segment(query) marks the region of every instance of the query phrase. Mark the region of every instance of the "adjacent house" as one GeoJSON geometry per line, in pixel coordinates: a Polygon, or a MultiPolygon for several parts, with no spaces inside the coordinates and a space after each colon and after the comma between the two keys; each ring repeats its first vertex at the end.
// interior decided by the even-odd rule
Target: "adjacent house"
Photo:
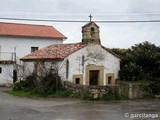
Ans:
{"type": "Polygon", "coordinates": [[[20,72],[19,69],[21,68],[22,64],[22,63],[20,60],[20,58],[27,54],[28,54],[44,47],[48,45],[55,44],[62,44],[64,39],[66,39],[66,37],[52,26],[40,25],[25,24],[11,23],[6,23],[0,22],[0,84],[13,83],[13,79],[15,82],[18,76],[19,77],[20,76],[20,72]]]}
{"type": "Polygon", "coordinates": [[[69,81],[76,84],[87,85],[114,85],[115,81],[118,77],[118,72],[120,69],[120,58],[116,55],[111,52],[105,47],[101,45],[100,37],[99,32],[99,26],[94,22],[90,21],[90,22],[83,26],[82,29],[82,41],[79,43],[62,44],[50,45],[36,51],[21,58],[21,59],[24,63],[24,66],[25,76],[29,75],[29,74],[34,72],[37,74],[43,74],[42,69],[36,64],[40,62],[41,62],[43,67],[40,67],[43,68],[52,68],[57,71],[61,78],[65,81],[69,81]]]}

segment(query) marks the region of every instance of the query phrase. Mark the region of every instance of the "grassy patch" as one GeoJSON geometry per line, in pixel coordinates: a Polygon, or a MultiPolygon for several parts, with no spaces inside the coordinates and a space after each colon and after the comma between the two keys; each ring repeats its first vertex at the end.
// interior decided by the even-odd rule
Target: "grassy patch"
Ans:
{"type": "Polygon", "coordinates": [[[82,93],[75,93],[71,91],[58,91],[47,96],[42,96],[42,95],[27,91],[21,91],[7,90],[9,91],[4,91],[4,92],[14,96],[24,97],[35,98],[47,98],[62,97],[78,98],[85,100],[94,100],[98,101],[100,100],[104,101],[117,100],[128,100],[128,97],[120,95],[118,93],[114,95],[109,94],[105,94],[103,97],[99,97],[95,99],[92,94],[89,93],[89,91],[85,91],[82,93]]]}
{"type": "Polygon", "coordinates": [[[41,97],[43,97],[37,94],[32,94],[31,92],[21,91],[17,91],[7,90],[9,91],[4,91],[4,92],[14,96],[25,97],[34,98],[41,97]]]}

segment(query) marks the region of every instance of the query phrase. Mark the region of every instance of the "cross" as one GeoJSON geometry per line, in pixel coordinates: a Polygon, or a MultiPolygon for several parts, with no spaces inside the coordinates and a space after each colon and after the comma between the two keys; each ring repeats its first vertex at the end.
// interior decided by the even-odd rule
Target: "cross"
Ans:
{"type": "Polygon", "coordinates": [[[90,16],[88,16],[90,19],[90,23],[92,21],[92,17],[93,17],[90,13],[90,16]]]}

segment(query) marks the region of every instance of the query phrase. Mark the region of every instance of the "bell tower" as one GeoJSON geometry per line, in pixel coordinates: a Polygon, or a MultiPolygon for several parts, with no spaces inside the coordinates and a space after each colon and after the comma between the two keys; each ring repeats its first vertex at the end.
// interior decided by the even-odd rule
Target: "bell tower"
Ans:
{"type": "Polygon", "coordinates": [[[90,22],[83,26],[82,29],[82,43],[88,43],[86,44],[93,43],[100,44],[99,28],[99,27],[96,23],[92,21],[92,17],[90,14],[89,18],[90,16],[90,22]]]}

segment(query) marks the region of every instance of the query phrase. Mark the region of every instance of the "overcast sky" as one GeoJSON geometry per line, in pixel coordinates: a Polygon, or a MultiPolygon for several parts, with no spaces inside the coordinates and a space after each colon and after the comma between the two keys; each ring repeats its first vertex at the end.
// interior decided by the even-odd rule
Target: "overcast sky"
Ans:
{"type": "MultiPolygon", "coordinates": [[[[38,19],[66,20],[83,20],[81,21],[88,20],[89,22],[89,16],[90,12],[93,16],[93,21],[97,21],[116,20],[160,20],[160,0],[87,0],[29,0],[1,0],[0,7],[0,18],[6,17],[38,19]]],[[[100,27],[100,35],[102,44],[107,47],[112,48],[127,48],[133,45],[141,42],[148,41],[157,45],[160,46],[160,23],[97,23],[100,27]]],[[[13,22],[29,23],[38,24],[45,24],[53,26],[61,32],[68,38],[64,43],[70,43],[80,42],[82,38],[81,27],[87,23],[82,22],[78,23],[71,23],[49,22],[44,22],[18,21],[14,21],[4,20],[0,19],[0,21],[13,22]]]]}

